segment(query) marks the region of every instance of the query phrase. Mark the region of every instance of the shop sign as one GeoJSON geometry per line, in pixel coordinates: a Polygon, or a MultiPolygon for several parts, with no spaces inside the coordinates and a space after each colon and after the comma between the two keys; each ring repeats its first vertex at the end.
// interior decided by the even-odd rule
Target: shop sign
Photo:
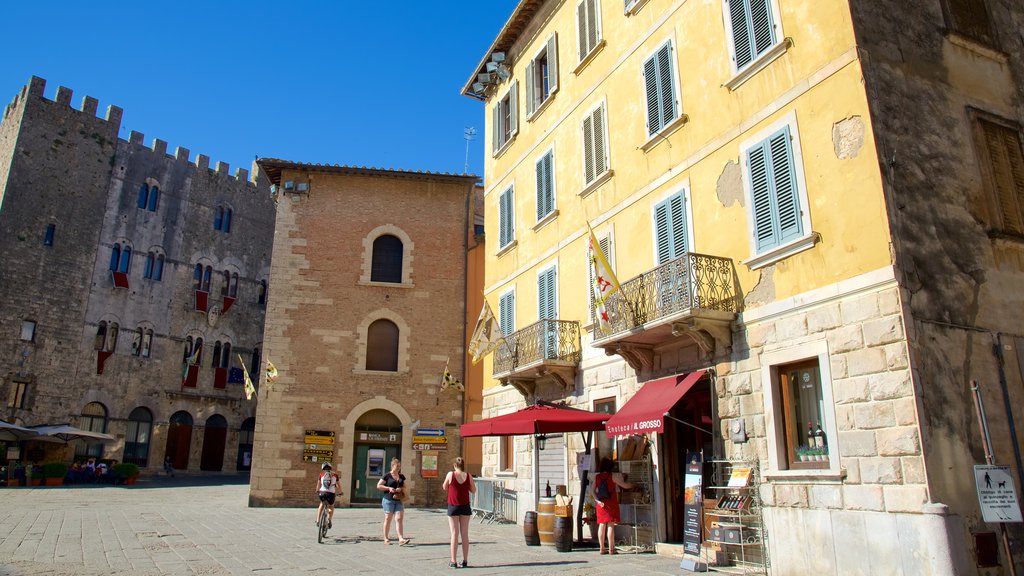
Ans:
{"type": "Polygon", "coordinates": [[[389,432],[359,432],[359,440],[363,442],[397,443],[399,440],[399,433],[389,432]]]}
{"type": "Polygon", "coordinates": [[[997,523],[1022,523],[1022,516],[1009,466],[983,465],[975,465],[974,469],[978,498],[984,522],[997,523]]]}
{"type": "Polygon", "coordinates": [[[686,462],[684,486],[684,522],[683,539],[684,553],[699,555],[701,547],[701,536],[702,520],[701,515],[702,495],[703,466],[700,452],[687,452],[686,457],[686,462]]]}
{"type": "Polygon", "coordinates": [[[307,430],[306,429],[304,442],[307,444],[316,444],[333,445],[335,442],[335,432],[331,431],[307,430]]]}
{"type": "Polygon", "coordinates": [[[443,436],[414,436],[413,443],[428,444],[448,444],[448,438],[443,436]]]}
{"type": "Polygon", "coordinates": [[[447,444],[416,443],[412,443],[412,449],[418,451],[447,451],[447,444]]]}

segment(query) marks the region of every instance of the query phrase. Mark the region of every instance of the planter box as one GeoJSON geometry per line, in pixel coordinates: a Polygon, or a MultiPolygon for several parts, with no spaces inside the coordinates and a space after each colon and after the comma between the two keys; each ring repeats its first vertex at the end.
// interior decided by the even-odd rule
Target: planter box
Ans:
{"type": "Polygon", "coordinates": [[[45,486],[62,486],[64,482],[64,478],[45,478],[45,486]]]}

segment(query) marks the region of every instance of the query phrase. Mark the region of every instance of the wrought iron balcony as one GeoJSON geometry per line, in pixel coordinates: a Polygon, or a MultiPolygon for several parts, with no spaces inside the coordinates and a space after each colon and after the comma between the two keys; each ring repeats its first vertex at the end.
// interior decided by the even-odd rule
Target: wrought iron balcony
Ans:
{"type": "Polygon", "coordinates": [[[499,346],[494,353],[493,377],[505,385],[514,385],[525,397],[530,398],[535,394],[537,382],[551,379],[565,388],[573,388],[575,372],[581,358],[580,327],[578,322],[544,319],[506,336],[504,345],[499,346]]]}
{"type": "Polygon", "coordinates": [[[686,253],[679,257],[622,283],[621,289],[607,297],[606,306],[610,326],[605,333],[595,322],[593,346],[604,348],[608,354],[621,354],[635,370],[652,365],[654,347],[685,335],[691,338],[706,356],[714,355],[716,344],[731,346],[731,322],[735,319],[740,303],[734,266],[731,259],[693,253],[686,253]]]}

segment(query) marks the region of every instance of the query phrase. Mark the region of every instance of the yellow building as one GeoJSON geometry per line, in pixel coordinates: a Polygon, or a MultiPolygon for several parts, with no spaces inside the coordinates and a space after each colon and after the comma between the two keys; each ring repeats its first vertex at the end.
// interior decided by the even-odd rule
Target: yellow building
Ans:
{"type": "MultiPolygon", "coordinates": [[[[608,437],[601,432],[591,456],[616,458],[620,472],[651,486],[650,498],[625,496],[620,542],[682,555],[686,530],[683,486],[688,452],[703,452],[704,542],[695,556],[710,564],[770,559],[773,574],[974,574],[992,526],[982,523],[971,477],[979,437],[965,383],[973,377],[998,384],[992,353],[970,365],[970,334],[1023,334],[1020,291],[1024,190],[1019,130],[1022,91],[1009,69],[1020,71],[1020,46],[995,44],[997,21],[980,2],[929,1],[919,14],[892,14],[840,1],[748,0],[523,1],[519,3],[461,92],[486,103],[488,150],[485,167],[486,258],[485,293],[509,342],[486,359],[483,418],[507,413],[542,399],[611,414],[608,437]],[[622,285],[607,301],[608,326],[594,320],[588,224],[622,285]],[[759,543],[747,557],[713,531],[713,524],[744,523],[716,511],[715,501],[736,497],[761,511],[742,533],[759,543]],[[730,466],[755,465],[752,490],[720,490],[730,466]],[[957,190],[994,194],[988,215],[945,193],[957,190]],[[963,277],[987,272],[991,293],[962,284],[963,277]],[[967,320],[952,311],[972,298],[982,312],[967,320]],[[956,142],[980,133],[978,156],[956,142]],[[649,441],[648,460],[631,453],[638,437],[649,441]],[[968,105],[1002,118],[979,124],[968,105]],[[940,413],[954,403],[958,422],[945,422],[940,413]],[[949,371],[922,360],[942,358],[948,351],[949,371]],[[967,168],[951,176],[938,158],[967,168]],[[997,245],[988,229],[1014,237],[997,245]]],[[[488,438],[483,443],[483,475],[501,480],[518,494],[518,514],[533,508],[549,483],[579,494],[581,435],[547,435],[543,451],[530,437],[488,438]]],[[[1012,432],[1015,414],[999,411],[996,425],[1012,432]]],[[[992,388],[988,407],[1002,411],[1002,395],[992,388]]],[[[1019,366],[998,365],[1019,386],[1019,366]]],[[[996,450],[1006,463],[1018,451],[1003,445],[996,450]]]]}

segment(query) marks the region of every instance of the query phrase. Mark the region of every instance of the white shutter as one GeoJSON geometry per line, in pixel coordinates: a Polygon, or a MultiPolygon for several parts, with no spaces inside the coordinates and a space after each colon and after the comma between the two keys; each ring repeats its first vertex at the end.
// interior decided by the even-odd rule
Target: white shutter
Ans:
{"type": "Polygon", "coordinates": [[[510,121],[509,140],[516,135],[518,131],[518,80],[512,83],[509,91],[510,121]]]}
{"type": "Polygon", "coordinates": [[[492,110],[492,154],[496,155],[501,145],[501,103],[500,99],[492,110]]]}
{"type": "Polygon", "coordinates": [[[557,33],[552,33],[547,42],[547,51],[549,95],[554,94],[558,88],[558,63],[557,40],[557,33]]]}
{"type": "Polygon", "coordinates": [[[536,61],[531,61],[527,64],[526,71],[526,85],[525,89],[526,93],[525,97],[527,117],[531,116],[536,109],[538,101],[537,94],[540,90],[535,80],[536,66],[536,61]]]}

